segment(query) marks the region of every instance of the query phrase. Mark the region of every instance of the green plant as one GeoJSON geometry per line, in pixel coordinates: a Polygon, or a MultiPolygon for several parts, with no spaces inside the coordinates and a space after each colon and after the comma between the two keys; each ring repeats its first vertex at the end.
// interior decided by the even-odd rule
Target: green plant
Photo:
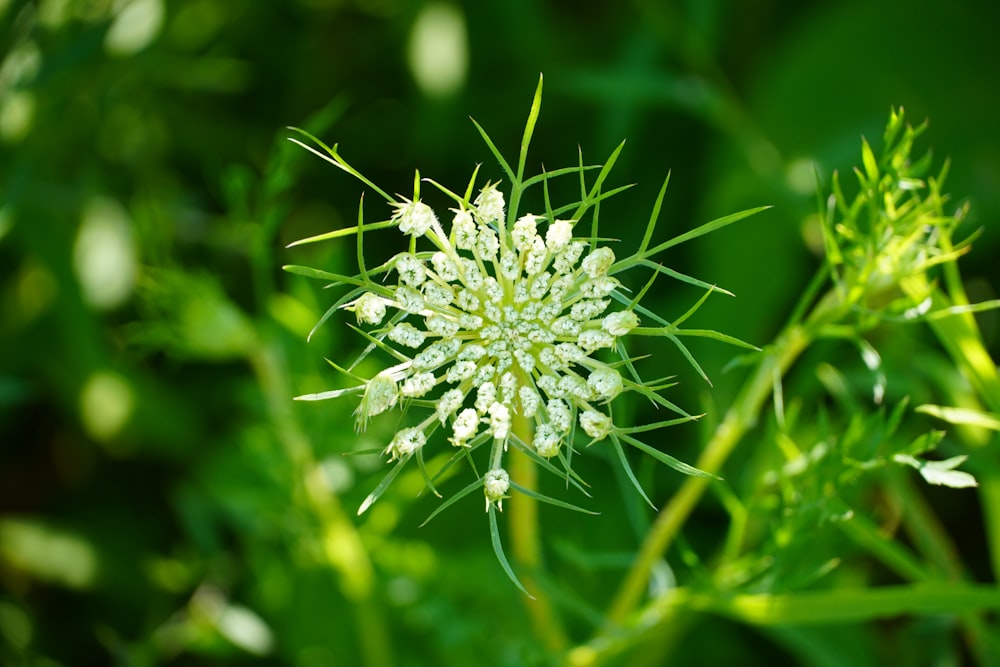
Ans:
{"type": "MultiPolygon", "coordinates": [[[[515,166],[507,161],[481,126],[475,125],[508,180],[509,203],[497,183],[486,183],[475,197],[478,167],[463,192],[415,175],[412,199],[389,195],[352,167],[337,149],[300,130],[318,148],[293,140],[363,182],[394,208],[389,219],[366,223],[363,197],[355,226],[303,239],[292,246],[355,235],[359,273],[350,276],[296,265],[285,270],[349,288],[321,317],[322,325],[340,310],[352,311],[368,346],[351,365],[330,361],[353,385],[298,398],[313,401],[358,394],[357,428],[398,407],[403,415],[383,453],[394,466],[358,509],[363,514],[413,460],[431,492],[464,461],[475,479],[442,502],[428,521],[466,495],[482,488],[496,557],[511,580],[534,600],[528,604],[539,639],[568,665],[597,665],[669,628],[659,650],[666,650],[696,612],[707,611],[748,623],[785,627],[809,623],[863,621],[901,613],[957,613],[973,653],[984,661],[1000,655],[983,611],[1000,606],[995,587],[971,584],[904,469],[916,468],[929,483],[961,488],[977,485],[974,476],[957,470],[966,453],[938,461],[922,458],[945,443],[945,432],[924,428],[892,382],[902,360],[887,363],[872,340],[892,329],[927,323],[951,359],[954,373],[964,372],[986,409],[1000,413],[1000,382],[971,315],[999,303],[969,304],[955,265],[972,240],[955,241],[967,208],[951,210],[941,188],[948,168],[930,176],[931,157],[914,158],[914,144],[925,128],[907,126],[902,110],[891,112],[880,157],[864,142],[856,195],[849,196],[835,174],[832,195],[819,206],[825,260],[777,338],[761,350],[717,331],[681,328],[711,294],[725,290],[662,266],[653,257],[670,248],[760,212],[765,206],[722,217],[660,244],[652,239],[669,178],[663,184],[637,251],[619,259],[597,225],[602,203],[626,187],[603,188],[623,145],[602,165],[578,164],[526,177],[527,155],[542,101],[539,81],[515,166]],[[587,512],[580,506],[539,492],[537,470],[555,474],[584,495],[588,484],[573,468],[574,457],[590,446],[609,447],[639,496],[654,507],[624,453],[630,446],[689,476],[656,517],[591,640],[578,643],[566,635],[544,571],[536,502],[587,512]],[[699,336],[752,349],[735,364],[749,369],[743,386],[692,466],[636,436],[700,418],[662,395],[672,379],[643,380],[624,342],[634,336],[665,337],[700,376],[708,378],[682,339],[699,336]],[[676,545],[695,576],[684,587],[650,588],[653,572],[708,489],[717,491],[730,525],[710,565],[685,543],[676,545]],[[701,299],[672,321],[641,304],[661,274],[703,289],[701,299]],[[836,584],[841,562],[859,555],[877,563],[902,583],[846,587],[836,584]],[[409,249],[374,267],[366,266],[365,234],[395,228],[409,237],[409,249]],[[676,414],[669,420],[630,425],[617,419],[612,406],[638,395],[676,414]],[[916,545],[912,547],[873,519],[873,493],[907,508],[893,525],[903,525],[916,545]],[[724,474],[735,447],[752,432],[761,446],[749,458],[749,481],[737,483],[724,474]],[[831,360],[813,359],[819,383],[804,384],[794,371],[797,360],[832,340],[831,360]],[[420,193],[428,184],[452,202],[455,216],[448,233],[420,193]],[[513,491],[510,520],[516,565],[512,566],[501,545],[497,512],[513,491]],[[368,379],[354,371],[362,360],[378,352],[394,362],[368,379]],[[552,190],[565,178],[579,179],[579,195],[568,203],[553,202],[552,190]],[[454,453],[429,463],[423,448],[434,441],[451,443],[454,453]],[[652,275],[633,291],[621,282],[627,270],[646,268],[652,275]],[[860,370],[839,359],[843,345],[861,352],[860,370]],[[540,191],[537,214],[522,214],[530,195],[540,191]]],[[[995,429],[996,417],[987,411],[924,405],[917,410],[961,424],[995,429]]],[[[994,467],[976,459],[969,464],[992,480],[994,467]]],[[[1000,526],[992,517],[986,527],[995,546],[1000,526]]]]}

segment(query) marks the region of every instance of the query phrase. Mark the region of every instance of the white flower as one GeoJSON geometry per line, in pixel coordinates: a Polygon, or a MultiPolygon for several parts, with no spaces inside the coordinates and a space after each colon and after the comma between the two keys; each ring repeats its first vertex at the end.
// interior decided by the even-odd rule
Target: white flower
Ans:
{"type": "Polygon", "coordinates": [[[418,428],[407,428],[398,432],[386,450],[386,452],[390,457],[390,461],[406,457],[411,455],[426,444],[426,437],[422,430],[418,428]]]}
{"type": "Polygon", "coordinates": [[[510,482],[508,472],[501,468],[495,468],[486,472],[483,479],[487,511],[491,502],[496,502],[498,509],[502,510],[502,500],[507,497],[507,493],[510,487],[510,482]]]}
{"type": "Polygon", "coordinates": [[[561,438],[554,428],[549,424],[542,424],[537,429],[534,436],[533,445],[537,453],[544,458],[552,458],[558,454],[560,447],[561,438]]]}
{"type": "Polygon", "coordinates": [[[563,220],[557,220],[549,226],[546,234],[545,241],[546,247],[553,253],[560,251],[572,240],[573,223],[563,220]]]}
{"type": "Polygon", "coordinates": [[[363,431],[369,418],[390,409],[397,404],[399,393],[398,386],[391,370],[386,370],[378,374],[365,385],[365,390],[358,407],[355,412],[356,418],[356,428],[363,431]]]}
{"type": "Polygon", "coordinates": [[[593,251],[583,260],[582,267],[589,277],[593,279],[605,275],[616,259],[614,253],[609,247],[599,247],[593,251]]]}
{"type": "Polygon", "coordinates": [[[464,446],[468,440],[475,436],[478,430],[479,420],[479,416],[475,409],[471,408],[465,408],[460,412],[453,425],[453,436],[451,440],[455,446],[464,446]]]}
{"type": "Polygon", "coordinates": [[[611,335],[617,337],[626,335],[639,324],[639,318],[632,310],[614,312],[607,315],[602,322],[602,328],[611,335]]]}
{"type": "Polygon", "coordinates": [[[366,292],[353,302],[344,307],[354,312],[359,324],[371,324],[375,325],[380,324],[386,313],[386,306],[389,302],[385,299],[371,292],[366,292]]]}
{"type": "Polygon", "coordinates": [[[494,222],[503,222],[504,214],[505,201],[502,193],[496,188],[495,184],[487,184],[481,191],[475,200],[476,212],[479,219],[484,225],[494,222]]]}
{"type": "Polygon", "coordinates": [[[426,338],[426,333],[418,329],[408,322],[403,322],[396,325],[389,331],[388,336],[391,341],[404,346],[415,349],[420,347],[424,342],[426,338]]]}
{"type": "Polygon", "coordinates": [[[403,200],[404,202],[396,205],[396,210],[392,217],[393,220],[398,222],[399,228],[402,233],[418,237],[423,236],[437,221],[436,215],[428,205],[418,201],[403,200]]]}
{"type": "Polygon", "coordinates": [[[515,248],[522,253],[529,251],[533,246],[534,242],[537,237],[536,229],[537,223],[537,216],[529,214],[517,219],[511,232],[511,237],[515,248]]]}
{"type": "Polygon", "coordinates": [[[620,374],[616,370],[608,368],[598,368],[592,372],[587,381],[588,386],[596,398],[602,400],[609,401],[621,393],[623,386],[623,381],[620,374]]]}
{"type": "Polygon", "coordinates": [[[455,215],[453,219],[452,233],[454,240],[455,247],[462,250],[472,250],[475,245],[477,237],[477,231],[476,224],[472,217],[471,213],[465,209],[455,210],[455,215]]]}
{"type": "Polygon", "coordinates": [[[508,436],[511,423],[510,411],[506,405],[495,401],[488,409],[490,427],[493,432],[494,437],[498,440],[505,440],[508,436]]]}
{"type": "Polygon", "coordinates": [[[376,350],[396,359],[395,365],[351,390],[364,390],[356,414],[359,429],[371,418],[401,405],[411,422],[398,431],[385,451],[390,460],[406,460],[427,444],[428,435],[440,427],[454,446],[467,448],[469,458],[483,456],[479,447],[490,450],[490,465],[482,480],[487,503],[500,508],[512,485],[502,466],[508,444],[531,447],[537,456],[568,467],[571,458],[560,453],[573,447],[574,424],[594,441],[606,438],[614,429],[608,404],[631,387],[605,355],[623,355],[617,341],[639,327],[639,318],[632,309],[607,313],[622,284],[609,273],[617,260],[611,248],[573,239],[575,221],[554,220],[527,212],[507,227],[504,194],[492,183],[486,185],[471,204],[459,198],[449,235],[445,235],[433,210],[417,199],[394,204],[393,220],[411,239],[408,247],[369,275],[366,290],[343,308],[353,312],[371,342],[362,357],[376,350]]]}
{"type": "Polygon", "coordinates": [[[580,424],[585,433],[596,440],[602,440],[609,434],[612,428],[611,418],[604,414],[594,410],[588,410],[581,413],[579,419],[580,424]]]}

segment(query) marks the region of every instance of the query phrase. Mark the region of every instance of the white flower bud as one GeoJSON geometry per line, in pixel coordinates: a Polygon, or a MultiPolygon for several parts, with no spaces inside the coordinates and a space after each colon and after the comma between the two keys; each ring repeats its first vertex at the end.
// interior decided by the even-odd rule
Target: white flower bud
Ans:
{"type": "Polygon", "coordinates": [[[608,247],[601,247],[596,249],[592,252],[583,260],[582,267],[589,277],[593,279],[605,275],[613,264],[615,260],[614,252],[608,247]]]}
{"type": "Polygon", "coordinates": [[[421,346],[425,340],[427,334],[405,321],[394,326],[388,333],[388,338],[397,344],[416,349],[421,346]]]}
{"type": "Polygon", "coordinates": [[[518,391],[521,404],[521,410],[524,417],[528,418],[532,418],[536,415],[541,400],[539,394],[532,388],[528,386],[521,386],[518,391]]]}
{"type": "Polygon", "coordinates": [[[525,258],[524,265],[525,273],[529,275],[535,275],[541,272],[545,268],[547,252],[544,244],[540,238],[536,236],[525,258]]]}
{"type": "Polygon", "coordinates": [[[569,408],[564,400],[556,398],[548,401],[546,409],[549,418],[549,422],[556,431],[565,434],[569,433],[572,423],[572,416],[569,408]]]}
{"type": "Polygon", "coordinates": [[[608,296],[622,284],[615,278],[608,276],[603,276],[584,282],[581,288],[581,292],[588,298],[602,298],[608,296]]]}
{"type": "Polygon", "coordinates": [[[423,262],[410,253],[401,253],[394,258],[394,267],[399,275],[401,282],[412,287],[418,287],[423,284],[426,277],[426,271],[423,262]]]}
{"type": "Polygon", "coordinates": [[[532,444],[536,452],[541,456],[545,458],[551,458],[557,455],[560,448],[561,438],[554,428],[549,424],[542,424],[536,430],[532,444]]]}
{"type": "Polygon", "coordinates": [[[496,400],[496,388],[493,382],[485,382],[480,384],[477,390],[477,397],[475,402],[475,406],[480,415],[485,415],[491,406],[496,400]]]}
{"type": "Polygon", "coordinates": [[[552,332],[558,336],[576,336],[580,333],[581,327],[580,323],[569,317],[563,316],[552,322],[551,327],[552,332]]]}
{"type": "Polygon", "coordinates": [[[428,331],[445,338],[453,336],[459,331],[459,324],[453,320],[439,314],[433,314],[425,320],[428,331]]]}
{"type": "Polygon", "coordinates": [[[383,371],[371,379],[365,386],[365,390],[361,400],[355,412],[357,430],[364,430],[368,419],[394,407],[398,400],[399,392],[396,381],[389,371],[383,371]]]}
{"type": "Polygon", "coordinates": [[[497,468],[486,472],[483,479],[484,483],[484,491],[486,499],[486,506],[488,511],[491,502],[496,502],[498,509],[502,509],[502,501],[505,497],[510,487],[510,482],[508,473],[503,468],[497,468]]]}
{"type": "MultiPolygon", "coordinates": [[[[469,290],[477,291],[482,287],[483,277],[475,260],[462,257],[460,260],[464,274],[464,283],[469,290]]],[[[473,243],[473,248],[476,246],[473,243]]]]}
{"type": "Polygon", "coordinates": [[[592,372],[587,381],[588,386],[596,398],[609,401],[617,396],[623,389],[623,381],[620,374],[616,370],[609,368],[598,368],[592,372]]]}
{"type": "Polygon", "coordinates": [[[441,279],[446,282],[452,282],[458,279],[458,274],[457,269],[453,261],[444,252],[438,251],[431,256],[431,262],[434,270],[441,279]]]}
{"type": "Polygon", "coordinates": [[[455,305],[462,310],[469,312],[478,310],[480,306],[480,300],[469,290],[464,288],[459,290],[455,299],[455,305]]]}
{"type": "Polygon", "coordinates": [[[555,253],[563,249],[572,240],[573,225],[571,222],[563,220],[557,220],[549,226],[546,234],[545,241],[546,246],[551,252],[555,253]]]}
{"type": "Polygon", "coordinates": [[[469,361],[458,361],[446,372],[446,382],[454,384],[472,377],[476,370],[476,363],[469,361]]]}
{"type": "Polygon", "coordinates": [[[611,335],[617,337],[623,336],[627,334],[639,324],[639,317],[632,311],[628,310],[611,313],[605,317],[602,323],[602,328],[611,335]]]}
{"type": "Polygon", "coordinates": [[[436,215],[430,207],[419,201],[412,202],[406,201],[405,203],[397,204],[392,219],[398,222],[400,231],[405,234],[409,234],[416,237],[423,236],[437,221],[436,215]]]}
{"type": "Polygon", "coordinates": [[[532,299],[540,300],[544,297],[550,286],[552,275],[546,271],[533,276],[530,288],[530,295],[532,299]]]}
{"type": "Polygon", "coordinates": [[[400,391],[403,396],[414,398],[420,397],[432,390],[435,385],[435,378],[433,374],[429,372],[421,372],[408,377],[403,383],[400,391]]]}
{"type": "Polygon", "coordinates": [[[391,461],[411,455],[426,444],[426,437],[422,430],[418,428],[406,428],[396,433],[396,434],[386,450],[386,454],[390,456],[391,461]]]}
{"type": "Polygon", "coordinates": [[[395,301],[399,308],[407,312],[416,314],[425,309],[426,304],[421,293],[414,288],[407,285],[402,285],[395,290],[394,297],[395,301]]]}
{"type": "Polygon", "coordinates": [[[560,376],[559,385],[560,391],[564,396],[581,400],[587,400],[590,396],[591,392],[586,382],[580,377],[574,374],[560,376]]]}
{"type": "Polygon", "coordinates": [[[614,339],[612,335],[602,330],[589,329],[580,333],[577,339],[577,344],[588,354],[598,349],[605,348],[611,348],[614,344],[614,339]]]}
{"type": "Polygon", "coordinates": [[[466,250],[470,250],[475,246],[477,237],[477,227],[469,210],[455,210],[452,230],[455,246],[460,249],[466,250]]]}
{"type": "Polygon", "coordinates": [[[505,203],[503,194],[492,184],[489,184],[481,190],[475,201],[476,210],[479,220],[484,224],[498,221],[502,222],[504,218],[504,211],[505,203]]]}
{"type": "Polygon", "coordinates": [[[478,430],[479,420],[479,416],[475,409],[471,408],[464,408],[458,415],[453,425],[453,437],[449,439],[456,446],[465,446],[468,440],[474,437],[478,430]]]}
{"type": "Polygon", "coordinates": [[[450,286],[431,281],[428,281],[423,284],[423,297],[428,304],[442,308],[449,307],[454,299],[454,291],[450,286]]]}
{"type": "Polygon", "coordinates": [[[602,413],[592,410],[588,410],[580,414],[579,419],[579,423],[586,434],[596,440],[602,440],[609,434],[613,426],[610,417],[602,413]]]}
{"type": "Polygon", "coordinates": [[[491,228],[485,227],[481,227],[476,241],[475,250],[483,260],[492,260],[496,258],[499,247],[497,235],[491,228]]]}
{"type": "Polygon", "coordinates": [[[505,440],[508,436],[511,423],[511,418],[509,409],[504,404],[497,402],[493,402],[488,409],[490,427],[493,432],[494,437],[499,440],[505,440]]]}
{"type": "Polygon", "coordinates": [[[568,274],[573,272],[580,257],[586,246],[584,242],[574,241],[567,244],[557,256],[553,266],[558,274],[568,274]]]}
{"type": "Polygon", "coordinates": [[[584,358],[585,354],[578,346],[572,343],[560,343],[555,348],[555,353],[562,362],[567,365],[578,363],[584,358]]]}
{"type": "Polygon", "coordinates": [[[462,391],[456,387],[443,393],[436,403],[436,413],[440,422],[443,424],[462,404],[464,400],[464,395],[462,391]]]}
{"type": "Polygon", "coordinates": [[[360,296],[353,302],[345,306],[346,309],[354,312],[359,324],[371,324],[376,325],[380,323],[385,316],[387,300],[371,292],[366,292],[360,296]]]}
{"type": "Polygon", "coordinates": [[[537,221],[537,216],[529,214],[518,219],[515,223],[511,232],[511,237],[515,248],[522,253],[528,251],[532,246],[534,241],[537,237],[536,229],[537,221]]]}
{"type": "Polygon", "coordinates": [[[570,312],[570,317],[575,320],[581,322],[586,322],[595,318],[605,311],[610,303],[608,300],[582,300],[573,305],[570,312]]]}

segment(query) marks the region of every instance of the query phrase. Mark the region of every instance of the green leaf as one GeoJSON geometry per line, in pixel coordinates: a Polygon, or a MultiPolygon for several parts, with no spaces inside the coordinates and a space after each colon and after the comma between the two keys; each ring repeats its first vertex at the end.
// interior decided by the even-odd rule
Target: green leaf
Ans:
{"type": "Polygon", "coordinates": [[[870,145],[864,138],[862,141],[862,160],[869,182],[873,184],[878,180],[879,174],[878,164],[870,145]]]}
{"type": "Polygon", "coordinates": [[[390,203],[396,200],[389,195],[351,166],[337,153],[336,144],[332,149],[311,134],[302,129],[291,127],[290,130],[297,132],[307,137],[326,151],[327,156],[295,138],[289,138],[290,141],[302,147],[344,171],[350,174],[377,192],[390,203]]]}
{"type": "Polygon", "coordinates": [[[930,415],[952,424],[975,426],[1000,431],[1000,415],[967,408],[948,407],[928,404],[915,407],[916,412],[930,415]]]}
{"type": "Polygon", "coordinates": [[[609,436],[612,442],[613,448],[621,464],[622,468],[630,482],[645,502],[655,511],[657,511],[656,507],[649,498],[636,477],[628,461],[618,435],[613,431],[609,436]]]}
{"type": "Polygon", "coordinates": [[[286,272],[307,277],[331,281],[335,284],[345,283],[365,288],[368,284],[359,277],[333,273],[309,267],[297,265],[285,265],[281,268],[286,272]]]}
{"type": "Polygon", "coordinates": [[[655,226],[659,216],[661,208],[670,179],[671,175],[669,171],[655,201],[644,235],[639,248],[637,254],[641,256],[645,253],[651,241],[655,226]]]}
{"type": "Polygon", "coordinates": [[[771,208],[771,206],[763,206],[745,210],[715,219],[696,228],[658,245],[644,253],[643,257],[650,257],[664,250],[709,233],[771,208]]]}
{"type": "Polygon", "coordinates": [[[525,495],[535,499],[558,507],[575,511],[591,515],[599,515],[600,513],[577,506],[570,503],[547,496],[520,485],[512,481],[511,486],[525,495]]]}
{"type": "Polygon", "coordinates": [[[623,432],[619,432],[620,437],[632,446],[640,450],[681,473],[694,477],[704,477],[718,480],[722,479],[716,475],[703,471],[679,460],[638,440],[623,432]]]}
{"type": "MultiPolygon", "coordinates": [[[[360,227],[354,226],[333,231],[298,240],[287,245],[286,248],[294,247],[352,235],[358,233],[360,227]]],[[[392,220],[388,220],[364,225],[364,228],[368,230],[377,230],[397,226],[396,222],[392,220]]]]}
{"type": "Polygon", "coordinates": [[[542,98],[543,79],[543,75],[540,73],[538,82],[529,113],[521,143],[518,163],[517,180],[519,184],[522,180],[528,151],[535,126],[539,116],[542,98]]]}
{"type": "Polygon", "coordinates": [[[511,182],[515,183],[515,175],[510,166],[499,151],[485,130],[473,119],[471,119],[474,125],[487,145],[491,152],[498,161],[501,167],[511,182]]]}
{"type": "Polygon", "coordinates": [[[483,478],[478,478],[457,493],[446,500],[439,505],[419,526],[422,527],[429,523],[435,517],[449,507],[476,489],[483,487],[483,478]]]}
{"type": "Polygon", "coordinates": [[[406,463],[412,454],[399,460],[386,475],[372,492],[367,496],[358,509],[357,513],[358,517],[368,510],[388,488],[399,474],[406,463]]]}
{"type": "Polygon", "coordinates": [[[500,537],[496,514],[497,511],[495,506],[491,504],[488,507],[491,536],[491,541],[494,552],[500,564],[504,571],[513,583],[529,598],[536,599],[527,590],[517,577],[513,570],[504,553],[500,537]]]}
{"type": "Polygon", "coordinates": [[[327,400],[364,390],[365,385],[358,386],[335,390],[297,396],[292,400],[303,401],[316,401],[327,400]]]}

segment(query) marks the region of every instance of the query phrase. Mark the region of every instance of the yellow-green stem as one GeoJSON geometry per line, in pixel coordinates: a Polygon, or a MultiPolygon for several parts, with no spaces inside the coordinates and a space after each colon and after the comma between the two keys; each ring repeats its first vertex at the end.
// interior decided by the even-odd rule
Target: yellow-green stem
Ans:
{"type": "MultiPolygon", "coordinates": [[[[542,570],[543,560],[538,517],[538,502],[533,498],[524,494],[515,494],[508,502],[513,556],[520,565],[522,571],[519,575],[525,587],[535,599],[525,598],[527,609],[532,619],[535,632],[539,639],[551,651],[558,652],[565,649],[567,640],[553,602],[538,585],[537,574],[542,570]]],[[[537,491],[538,474],[535,462],[523,451],[516,447],[511,447],[509,454],[510,475],[513,482],[531,491],[537,491]]],[[[524,443],[531,443],[533,435],[532,421],[516,414],[513,420],[513,435],[524,443]]]]}
{"type": "MultiPolygon", "coordinates": [[[[812,340],[804,325],[793,325],[776,341],[768,355],[755,369],[695,465],[707,473],[717,474],[741,438],[755,423],[760,410],[772,391],[775,374],[782,375],[812,340]]],[[[681,527],[695,507],[712,480],[706,477],[689,477],[657,517],[647,536],[631,569],[627,574],[609,611],[607,618],[611,624],[620,624],[641,600],[651,569],[667,550],[681,527]]]]}

